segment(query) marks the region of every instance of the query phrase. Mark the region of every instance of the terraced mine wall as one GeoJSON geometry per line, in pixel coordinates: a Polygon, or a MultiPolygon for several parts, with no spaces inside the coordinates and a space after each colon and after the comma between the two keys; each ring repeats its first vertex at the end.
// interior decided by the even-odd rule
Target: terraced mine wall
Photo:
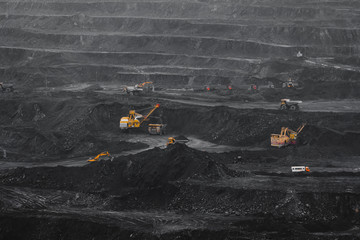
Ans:
{"type": "MultiPolygon", "coordinates": [[[[229,1],[142,1],[136,2],[128,1],[114,2],[92,1],[4,1],[0,3],[0,43],[0,74],[4,80],[16,82],[17,86],[36,87],[44,86],[45,80],[49,86],[58,86],[82,82],[108,82],[120,84],[133,84],[143,81],[150,80],[162,87],[202,86],[206,84],[229,84],[238,85],[249,84],[251,77],[269,78],[275,75],[265,72],[263,66],[264,62],[291,59],[300,50],[311,63],[304,61],[297,64],[296,71],[284,63],[281,71],[276,74],[286,73],[295,80],[304,82],[305,88],[321,89],[330,92],[339,87],[350,88],[357,88],[359,73],[358,67],[342,63],[359,59],[359,14],[356,10],[358,3],[354,1],[329,2],[325,1],[310,2],[298,1],[263,1],[229,1]]],[[[357,94],[345,94],[336,97],[355,97],[357,94]]]]}

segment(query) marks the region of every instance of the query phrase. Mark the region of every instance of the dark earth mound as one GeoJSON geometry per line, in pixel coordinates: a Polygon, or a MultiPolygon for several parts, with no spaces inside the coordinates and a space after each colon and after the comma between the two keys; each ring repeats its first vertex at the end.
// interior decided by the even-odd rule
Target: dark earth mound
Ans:
{"type": "Polygon", "coordinates": [[[236,173],[217,161],[209,154],[192,149],[182,144],[174,144],[163,150],[157,148],[132,156],[122,157],[116,158],[112,161],[99,161],[80,168],[76,167],[72,168],[57,167],[53,168],[19,168],[3,173],[2,182],[6,184],[34,187],[67,190],[71,190],[85,192],[102,192],[106,193],[117,194],[134,189],[138,190],[161,187],[171,182],[190,178],[195,179],[201,179],[216,180],[228,176],[235,176],[236,173]]]}

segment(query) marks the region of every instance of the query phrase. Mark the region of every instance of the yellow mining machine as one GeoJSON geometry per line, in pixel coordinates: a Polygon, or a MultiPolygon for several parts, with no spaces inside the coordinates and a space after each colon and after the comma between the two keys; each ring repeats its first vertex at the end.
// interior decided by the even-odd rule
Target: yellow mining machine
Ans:
{"type": "Polygon", "coordinates": [[[110,157],[112,156],[108,153],[110,152],[103,152],[97,155],[97,156],[92,159],[87,160],[88,162],[92,162],[99,161],[100,158],[106,156],[106,157],[110,157]]]}
{"type": "Polygon", "coordinates": [[[279,134],[271,134],[271,146],[282,148],[280,147],[284,147],[290,144],[296,144],[297,137],[306,125],[304,122],[295,132],[287,127],[282,127],[281,129],[281,133],[279,134]]]}
{"type": "MultiPolygon", "coordinates": [[[[160,107],[160,105],[156,104],[145,117],[144,115],[138,113],[134,110],[130,110],[128,116],[126,117],[122,117],[120,120],[120,129],[123,130],[131,129],[135,128],[139,128],[141,127],[143,122],[148,120],[150,116],[154,111],[160,107]]],[[[167,125],[163,124],[149,124],[148,126],[148,130],[149,134],[158,135],[164,134],[165,126],[167,125]]]]}
{"type": "Polygon", "coordinates": [[[143,82],[145,83],[141,83],[134,86],[137,88],[143,88],[144,86],[150,84],[148,85],[153,86],[153,82],[143,82]]]}
{"type": "Polygon", "coordinates": [[[285,88],[295,88],[295,87],[294,83],[290,77],[285,83],[284,81],[282,87],[285,88]]]}
{"type": "Polygon", "coordinates": [[[170,137],[169,136],[168,141],[166,145],[168,146],[176,143],[185,144],[190,141],[189,139],[182,137],[179,138],[178,136],[178,138],[174,137],[170,137]]]}

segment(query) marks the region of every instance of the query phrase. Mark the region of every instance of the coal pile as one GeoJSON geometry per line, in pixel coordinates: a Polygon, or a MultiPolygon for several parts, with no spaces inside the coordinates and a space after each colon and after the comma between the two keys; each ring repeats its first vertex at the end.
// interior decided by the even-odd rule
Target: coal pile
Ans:
{"type": "Polygon", "coordinates": [[[304,132],[302,134],[302,140],[305,145],[307,143],[314,146],[323,147],[338,147],[357,152],[359,151],[358,146],[360,139],[360,132],[354,131],[347,131],[343,132],[337,131],[333,129],[319,127],[311,125],[304,128],[304,132]]]}
{"type": "Polygon", "coordinates": [[[218,180],[225,177],[236,176],[236,172],[230,170],[224,165],[218,162],[209,154],[188,148],[185,144],[175,144],[164,150],[157,148],[141,153],[135,156],[123,157],[116,158],[112,161],[104,161],[96,162],[80,168],[76,167],[72,168],[57,167],[53,168],[20,168],[4,173],[2,177],[2,182],[6,184],[64,190],[73,190],[83,192],[91,192],[120,193],[129,189],[144,189],[160,187],[175,181],[179,181],[191,178],[196,179],[218,180]]]}

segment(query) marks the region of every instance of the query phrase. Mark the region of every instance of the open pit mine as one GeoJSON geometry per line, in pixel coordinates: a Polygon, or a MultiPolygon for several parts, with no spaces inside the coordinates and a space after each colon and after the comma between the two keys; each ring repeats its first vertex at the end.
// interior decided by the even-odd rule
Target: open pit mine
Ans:
{"type": "Polygon", "coordinates": [[[360,1],[354,0],[48,0],[0,0],[0,239],[70,240],[191,240],[296,239],[337,240],[360,239],[360,1]]]}

